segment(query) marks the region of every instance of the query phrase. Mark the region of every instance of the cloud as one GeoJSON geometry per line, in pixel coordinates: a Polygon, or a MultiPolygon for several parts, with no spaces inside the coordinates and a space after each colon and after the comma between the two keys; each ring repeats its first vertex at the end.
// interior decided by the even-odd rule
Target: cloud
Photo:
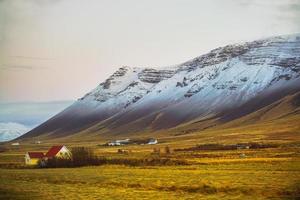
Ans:
{"type": "Polygon", "coordinates": [[[83,0],[0,0],[0,99],[25,100],[42,100],[75,98],[84,94],[100,82],[104,80],[120,66],[124,65],[135,66],[166,66],[183,62],[207,52],[212,49],[232,43],[247,41],[278,35],[285,35],[300,32],[300,0],[190,0],[186,1],[180,0],[136,0],[118,1],[92,0],[87,2],[83,0]],[[47,68],[52,70],[42,70],[47,68]]]}
{"type": "Polygon", "coordinates": [[[286,1],[278,0],[255,0],[251,1],[247,0],[234,0],[235,2],[240,4],[242,6],[247,7],[251,7],[261,9],[263,10],[272,8],[271,9],[277,14],[275,14],[278,20],[283,20],[282,18],[287,21],[294,22],[294,25],[299,27],[300,25],[300,1],[298,0],[284,0],[286,1]]]}
{"type": "Polygon", "coordinates": [[[50,61],[55,59],[53,58],[41,57],[37,57],[25,56],[8,56],[11,58],[23,59],[36,60],[41,60],[50,61]]]}
{"type": "Polygon", "coordinates": [[[41,67],[25,65],[2,65],[1,67],[0,65],[0,70],[38,70],[49,69],[46,67],[41,67]]]}
{"type": "Polygon", "coordinates": [[[11,122],[19,123],[23,124],[27,126],[33,126],[41,123],[45,121],[56,114],[64,109],[73,103],[73,101],[69,100],[71,101],[62,101],[40,102],[1,102],[0,100],[0,122],[6,123],[11,122]]]}

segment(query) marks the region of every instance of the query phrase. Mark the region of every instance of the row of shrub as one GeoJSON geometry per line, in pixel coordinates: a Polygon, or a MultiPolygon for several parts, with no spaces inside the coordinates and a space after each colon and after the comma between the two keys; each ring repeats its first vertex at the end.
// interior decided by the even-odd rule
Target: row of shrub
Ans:
{"type": "Polygon", "coordinates": [[[94,166],[105,165],[109,164],[116,165],[139,166],[152,166],[175,165],[188,165],[187,161],[182,160],[166,158],[153,157],[145,158],[111,158],[96,156],[94,152],[91,148],[83,147],[76,147],[72,149],[72,158],[70,159],[54,158],[40,161],[39,166],[42,167],[52,168],[65,167],[71,167],[94,166]]]}
{"type": "Polygon", "coordinates": [[[174,149],[174,151],[190,151],[209,150],[228,150],[245,149],[254,149],[271,148],[275,148],[279,146],[276,144],[257,143],[246,143],[230,144],[226,145],[224,144],[212,143],[210,144],[205,144],[199,145],[192,147],[180,149],[174,149]]]}
{"type": "Polygon", "coordinates": [[[255,149],[268,148],[275,148],[279,147],[279,144],[264,143],[247,143],[251,149],[255,149]]]}

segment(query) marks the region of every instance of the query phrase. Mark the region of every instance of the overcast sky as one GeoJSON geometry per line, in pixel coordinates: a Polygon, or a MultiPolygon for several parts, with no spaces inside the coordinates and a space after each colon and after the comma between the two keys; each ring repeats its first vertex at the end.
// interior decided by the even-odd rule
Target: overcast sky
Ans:
{"type": "Polygon", "coordinates": [[[95,87],[121,66],[152,67],[166,66],[180,63],[207,52],[212,49],[226,44],[257,39],[270,36],[300,32],[300,0],[91,0],[87,1],[81,0],[0,0],[0,101],[47,101],[69,99],[77,99],[95,87]]]}

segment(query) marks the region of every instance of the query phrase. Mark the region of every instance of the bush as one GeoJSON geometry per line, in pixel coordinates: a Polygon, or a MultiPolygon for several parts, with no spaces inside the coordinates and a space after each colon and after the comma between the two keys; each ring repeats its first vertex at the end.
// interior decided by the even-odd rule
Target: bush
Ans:
{"type": "Polygon", "coordinates": [[[152,154],[156,154],[160,155],[160,148],[153,148],[153,150],[152,154]]]}
{"type": "Polygon", "coordinates": [[[51,158],[47,160],[43,160],[39,161],[39,167],[53,168],[68,167],[72,167],[73,165],[71,160],[69,159],[65,159],[59,158],[53,157],[55,158],[51,158]]]}
{"type": "Polygon", "coordinates": [[[271,148],[275,148],[279,146],[280,145],[272,144],[254,143],[246,143],[230,144],[226,145],[224,144],[213,143],[209,144],[205,144],[199,145],[192,147],[180,149],[174,149],[174,151],[192,151],[211,150],[235,150],[239,148],[239,146],[247,146],[251,149],[271,148]]]}
{"type": "Polygon", "coordinates": [[[81,166],[92,165],[96,163],[97,162],[97,158],[94,153],[93,149],[85,147],[75,147],[71,149],[72,155],[72,160],[73,166],[81,166]]]}
{"type": "Polygon", "coordinates": [[[169,146],[166,146],[165,149],[165,153],[167,154],[171,154],[171,150],[169,146]]]}

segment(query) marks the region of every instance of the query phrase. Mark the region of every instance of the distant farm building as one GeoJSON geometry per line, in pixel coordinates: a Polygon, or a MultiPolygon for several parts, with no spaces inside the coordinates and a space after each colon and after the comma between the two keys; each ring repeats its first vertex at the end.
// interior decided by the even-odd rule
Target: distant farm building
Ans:
{"type": "Polygon", "coordinates": [[[15,143],[10,144],[13,146],[19,146],[21,144],[19,142],[15,142],[15,143]]]}
{"type": "Polygon", "coordinates": [[[155,139],[151,138],[151,140],[150,138],[147,144],[153,145],[158,143],[157,139],[155,139]]]}
{"type": "Polygon", "coordinates": [[[47,153],[45,154],[42,152],[27,152],[25,155],[25,164],[28,165],[36,165],[40,162],[38,161],[44,161],[48,159],[55,158],[59,158],[70,159],[72,155],[70,151],[68,150],[66,146],[60,145],[62,146],[53,146],[49,149],[47,153]]]}
{"type": "Polygon", "coordinates": [[[134,139],[130,140],[132,139],[117,140],[106,143],[106,145],[111,146],[117,146],[124,145],[135,144],[144,145],[146,144],[153,145],[158,143],[157,139],[151,138],[149,139],[134,139]]]}
{"type": "Polygon", "coordinates": [[[107,145],[110,146],[120,146],[121,144],[114,141],[110,142],[108,142],[107,145]]]}
{"type": "Polygon", "coordinates": [[[130,139],[126,139],[122,140],[118,140],[112,141],[106,144],[109,146],[116,146],[125,145],[130,143],[130,139]]]}

